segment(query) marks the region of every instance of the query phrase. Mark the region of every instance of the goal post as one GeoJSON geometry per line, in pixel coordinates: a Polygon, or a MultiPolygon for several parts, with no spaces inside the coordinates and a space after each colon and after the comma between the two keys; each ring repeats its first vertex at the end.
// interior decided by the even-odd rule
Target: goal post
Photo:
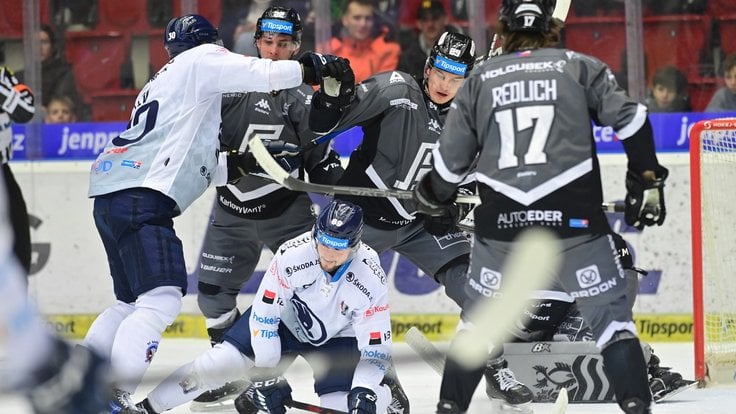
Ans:
{"type": "Polygon", "coordinates": [[[736,117],[700,121],[692,127],[690,134],[691,212],[692,244],[693,302],[695,377],[702,384],[712,382],[733,384],[736,379],[736,301],[734,297],[736,290],[736,227],[733,220],[736,213],[736,117]]]}

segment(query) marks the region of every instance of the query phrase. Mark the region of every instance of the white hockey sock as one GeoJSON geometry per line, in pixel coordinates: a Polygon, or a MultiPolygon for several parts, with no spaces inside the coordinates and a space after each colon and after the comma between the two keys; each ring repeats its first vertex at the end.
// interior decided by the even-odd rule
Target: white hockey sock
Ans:
{"type": "Polygon", "coordinates": [[[175,319],[181,308],[181,290],[176,287],[159,287],[140,296],[136,302],[135,311],[122,321],[115,335],[115,339],[112,346],[110,359],[113,372],[116,378],[116,386],[122,390],[134,393],[150,364],[157,350],[163,332],[175,319]]]}
{"type": "Polygon", "coordinates": [[[205,391],[217,388],[223,385],[227,382],[239,379],[254,365],[252,361],[242,354],[231,344],[224,342],[201,354],[193,361],[181,367],[165,379],[150,392],[147,397],[153,409],[160,413],[173,408],[192,400],[205,391]]]}
{"type": "Polygon", "coordinates": [[[109,359],[111,355],[111,351],[116,334],[120,325],[125,318],[131,314],[136,308],[132,305],[119,301],[113,306],[108,308],[95,319],[84,339],[84,345],[94,350],[103,357],[109,359]]]}

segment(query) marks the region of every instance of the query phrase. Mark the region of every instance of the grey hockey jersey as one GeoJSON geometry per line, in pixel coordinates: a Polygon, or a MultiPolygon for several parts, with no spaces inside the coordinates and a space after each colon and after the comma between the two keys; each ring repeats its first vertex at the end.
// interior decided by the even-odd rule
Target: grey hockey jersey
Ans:
{"type": "Polygon", "coordinates": [[[592,233],[609,233],[610,228],[601,207],[602,193],[599,166],[590,122],[613,127],[620,141],[630,137],[642,127],[647,117],[646,108],[629,97],[618,85],[609,68],[597,59],[568,50],[547,48],[500,55],[485,62],[469,77],[453,102],[439,145],[433,153],[435,170],[446,182],[459,183],[477,162],[475,176],[478,182],[482,203],[475,211],[476,234],[501,240],[512,240],[521,229],[534,224],[549,227],[563,237],[592,233]]]}

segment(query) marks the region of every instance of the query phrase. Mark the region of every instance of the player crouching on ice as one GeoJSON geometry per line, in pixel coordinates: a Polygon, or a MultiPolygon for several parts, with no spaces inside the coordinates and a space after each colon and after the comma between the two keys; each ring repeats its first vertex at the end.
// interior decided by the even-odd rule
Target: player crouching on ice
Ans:
{"type": "Polygon", "coordinates": [[[137,405],[138,413],[159,413],[190,401],[205,390],[214,389],[247,375],[254,385],[236,400],[236,407],[240,413],[254,413],[258,410],[279,414],[286,413],[285,405],[291,400],[291,388],[282,374],[297,356],[303,356],[315,372],[315,389],[324,407],[356,414],[385,413],[391,398],[391,384],[386,384],[384,376],[391,361],[392,345],[387,279],[376,252],[361,241],[363,218],[361,208],[349,202],[334,200],[321,212],[313,229],[281,245],[264,275],[252,305],[224,336],[224,341],[178,369],[149,393],[146,399],[137,405]]]}

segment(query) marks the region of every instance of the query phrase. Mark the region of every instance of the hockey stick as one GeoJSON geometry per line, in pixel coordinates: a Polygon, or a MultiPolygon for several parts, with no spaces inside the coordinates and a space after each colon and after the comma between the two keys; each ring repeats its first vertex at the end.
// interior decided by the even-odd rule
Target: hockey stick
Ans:
{"type": "MultiPolygon", "coordinates": [[[[400,199],[412,199],[412,191],[407,190],[385,189],[361,187],[338,186],[310,183],[303,181],[291,176],[288,172],[281,167],[264,146],[259,136],[255,135],[249,142],[250,149],[261,168],[275,181],[284,187],[294,191],[310,192],[331,195],[339,194],[346,195],[374,197],[392,197],[400,199]]],[[[476,196],[466,196],[460,195],[456,201],[461,203],[480,204],[480,199],[476,196]]]]}
{"type": "MultiPolygon", "coordinates": [[[[566,21],[567,16],[571,5],[571,0],[557,0],[552,16],[553,18],[557,18],[563,22],[566,21]]],[[[497,48],[495,47],[497,42],[498,36],[496,33],[494,33],[490,47],[484,59],[485,60],[489,59],[490,57],[498,55],[502,53],[502,47],[497,48]]]]}
{"type": "Polygon", "coordinates": [[[283,403],[289,407],[298,409],[314,413],[325,414],[349,414],[345,412],[338,410],[323,407],[303,402],[292,400],[288,400],[283,403]]]}

